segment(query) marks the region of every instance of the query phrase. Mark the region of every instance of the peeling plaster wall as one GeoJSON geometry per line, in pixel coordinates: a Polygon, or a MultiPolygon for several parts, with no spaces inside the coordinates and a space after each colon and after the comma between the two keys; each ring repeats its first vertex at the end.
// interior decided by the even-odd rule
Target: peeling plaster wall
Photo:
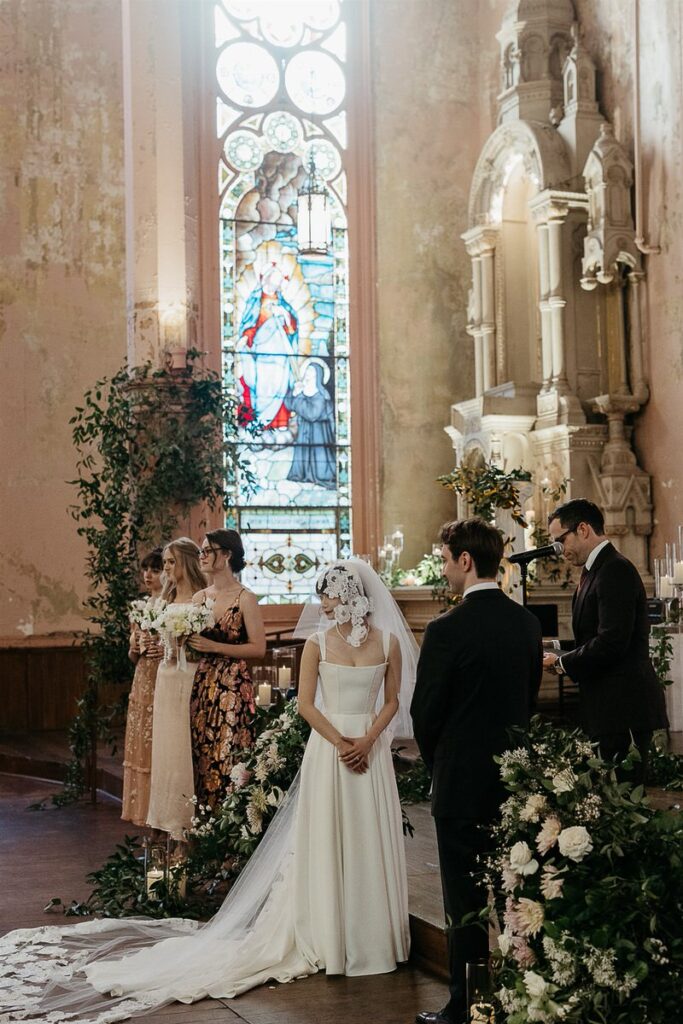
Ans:
{"type": "Polygon", "coordinates": [[[0,237],[0,333],[3,371],[2,456],[3,503],[0,531],[4,599],[0,604],[0,637],[68,630],[81,626],[80,606],[85,594],[84,549],[66,509],[75,496],[66,481],[75,475],[75,461],[68,421],[86,388],[100,376],[115,371],[126,357],[123,213],[123,149],[120,4],[103,0],[4,0],[0,10],[0,203],[3,221],[0,237]]]}
{"type": "MultiPolygon", "coordinates": [[[[676,539],[676,525],[683,522],[683,249],[683,4],[678,0],[641,0],[640,37],[641,127],[643,162],[644,232],[647,243],[662,245],[662,254],[645,257],[647,306],[644,322],[646,345],[645,355],[651,395],[648,405],[636,420],[635,444],[641,466],[652,475],[655,528],[650,545],[651,555],[663,554],[665,541],[676,539]]],[[[623,0],[574,0],[585,41],[598,67],[600,109],[614,124],[617,137],[633,154],[633,75],[634,59],[633,2],[624,5],[623,0]]]]}
{"type": "Polygon", "coordinates": [[[498,44],[494,36],[500,23],[495,4],[474,0],[375,0],[371,3],[377,210],[378,306],[382,427],[381,513],[384,533],[400,522],[405,529],[406,547],[401,564],[411,566],[432,547],[440,523],[456,514],[453,496],[434,481],[453,467],[454,453],[443,427],[450,422],[450,404],[469,396],[474,388],[472,341],[465,330],[471,264],[459,235],[466,229],[469,186],[479,151],[495,124],[495,97],[498,85],[498,44]]]}

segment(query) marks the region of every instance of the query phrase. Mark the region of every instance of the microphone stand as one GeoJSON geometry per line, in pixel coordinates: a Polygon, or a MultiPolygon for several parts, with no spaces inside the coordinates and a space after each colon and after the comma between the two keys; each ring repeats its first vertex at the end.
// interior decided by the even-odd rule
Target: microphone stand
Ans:
{"type": "Polygon", "coordinates": [[[526,607],[528,603],[527,584],[527,579],[530,561],[523,561],[517,564],[520,566],[522,594],[523,602],[523,606],[526,607]]]}

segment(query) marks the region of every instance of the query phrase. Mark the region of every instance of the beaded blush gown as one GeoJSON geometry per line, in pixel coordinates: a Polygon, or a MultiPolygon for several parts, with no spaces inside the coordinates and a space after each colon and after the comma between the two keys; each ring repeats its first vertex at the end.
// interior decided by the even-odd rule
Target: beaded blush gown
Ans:
{"type": "Polygon", "coordinates": [[[140,827],[146,826],[149,802],[152,747],[152,729],[155,683],[160,662],[158,658],[148,657],[143,651],[138,658],[129,696],[126,721],[123,768],[122,818],[140,827]]]}
{"type": "MultiPolygon", "coordinates": [[[[189,921],[95,921],[73,928],[59,927],[12,933],[0,942],[0,951],[11,955],[12,964],[0,1005],[10,1011],[2,1021],[22,1020],[13,1007],[22,1005],[31,1021],[59,1020],[61,1011],[76,1012],[76,1020],[103,1024],[148,1012],[171,1001],[192,1002],[206,997],[231,998],[271,979],[284,982],[323,970],[330,974],[365,975],[390,972],[409,955],[408,898],[401,815],[388,734],[382,733],[370,751],[368,771],[356,774],[340,762],[336,748],[314,730],[309,739],[298,776],[259,846],[217,915],[199,930],[189,921]],[[56,979],[47,993],[43,989],[46,970],[56,979]]],[[[384,663],[374,666],[353,667],[326,661],[325,633],[316,634],[320,647],[319,686],[326,716],[344,736],[362,737],[374,719],[376,703],[384,681],[391,634],[383,635],[384,663]]]]}

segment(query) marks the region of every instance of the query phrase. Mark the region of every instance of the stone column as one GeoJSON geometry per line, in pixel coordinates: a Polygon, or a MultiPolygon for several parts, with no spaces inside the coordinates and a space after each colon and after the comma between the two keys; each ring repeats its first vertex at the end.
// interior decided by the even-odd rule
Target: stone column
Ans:
{"type": "Polygon", "coordinates": [[[552,333],[552,384],[561,395],[570,391],[566,368],[566,347],[564,329],[564,311],[566,300],[563,294],[562,239],[562,229],[567,209],[555,205],[548,220],[548,242],[549,304],[552,333]]]}
{"type": "Polygon", "coordinates": [[[199,187],[196,173],[194,136],[196,120],[187,105],[184,88],[182,50],[189,44],[183,28],[182,4],[177,0],[122,0],[126,227],[128,358],[130,367],[149,362],[158,367],[168,360],[178,368],[184,368],[186,348],[194,343],[193,331],[196,308],[193,283],[197,272],[198,256],[194,231],[188,232],[187,210],[192,208],[191,196],[199,187]]]}
{"type": "Polygon", "coordinates": [[[539,283],[540,299],[539,306],[541,317],[541,350],[543,383],[542,390],[546,391],[550,388],[553,374],[551,309],[549,301],[550,281],[549,266],[549,233],[547,223],[538,223],[537,228],[539,271],[539,283]]]}
{"type": "Polygon", "coordinates": [[[497,385],[496,370],[496,343],[495,300],[494,246],[487,244],[481,254],[482,316],[481,328],[482,336],[483,390],[485,391],[497,385]]]}
{"type": "Polygon", "coordinates": [[[630,372],[630,388],[633,395],[642,403],[646,402],[649,396],[649,390],[644,370],[641,295],[640,285],[644,277],[642,272],[634,270],[629,273],[627,278],[629,302],[629,350],[630,372]]]}
{"type": "Polygon", "coordinates": [[[495,274],[494,256],[497,237],[497,231],[488,227],[476,227],[463,234],[467,250],[472,260],[472,289],[471,304],[467,329],[474,341],[476,394],[477,398],[497,383],[496,366],[495,274]]]}

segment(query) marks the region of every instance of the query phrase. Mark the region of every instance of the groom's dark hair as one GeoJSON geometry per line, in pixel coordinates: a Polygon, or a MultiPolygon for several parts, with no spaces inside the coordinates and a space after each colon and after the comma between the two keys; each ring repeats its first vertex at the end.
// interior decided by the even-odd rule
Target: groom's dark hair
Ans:
{"type": "Polygon", "coordinates": [[[457,559],[463,552],[468,552],[472,558],[478,578],[492,578],[496,576],[503,555],[504,541],[502,533],[495,527],[479,517],[450,522],[442,526],[440,535],[441,543],[447,545],[453,558],[457,559]]]}

